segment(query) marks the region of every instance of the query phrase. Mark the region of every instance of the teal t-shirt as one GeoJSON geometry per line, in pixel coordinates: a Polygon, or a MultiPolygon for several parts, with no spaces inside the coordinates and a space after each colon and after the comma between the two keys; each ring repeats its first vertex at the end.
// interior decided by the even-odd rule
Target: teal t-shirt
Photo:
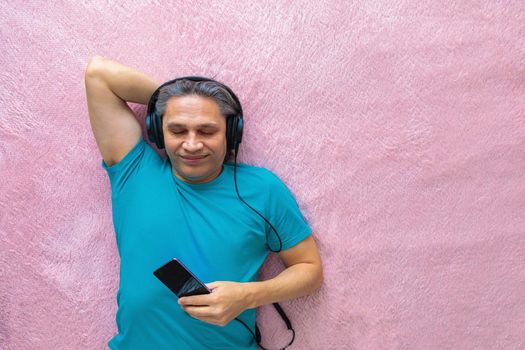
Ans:
{"type": "MultiPolygon", "coordinates": [[[[233,164],[225,163],[220,176],[204,184],[190,184],[174,177],[169,159],[163,159],[141,138],[135,147],[119,162],[109,167],[102,160],[102,166],[107,172],[111,183],[113,220],[120,259],[120,282],[117,298],[118,308],[116,318],[118,333],[107,343],[113,350],[234,349],[257,349],[254,338],[240,322],[233,320],[225,326],[218,326],[203,322],[186,314],[177,302],[177,296],[153,275],[153,271],[173,258],[177,258],[205,283],[216,281],[229,281],[244,282],[257,281],[259,269],[269,254],[268,243],[274,251],[279,249],[279,240],[266,222],[238,199],[235,189],[233,164]]],[[[292,194],[276,175],[267,169],[237,163],[237,181],[239,192],[245,201],[267,218],[278,231],[282,241],[282,249],[286,250],[308,237],[312,231],[302,215],[292,194]]],[[[248,309],[239,316],[255,333],[255,309],[248,309]]]]}

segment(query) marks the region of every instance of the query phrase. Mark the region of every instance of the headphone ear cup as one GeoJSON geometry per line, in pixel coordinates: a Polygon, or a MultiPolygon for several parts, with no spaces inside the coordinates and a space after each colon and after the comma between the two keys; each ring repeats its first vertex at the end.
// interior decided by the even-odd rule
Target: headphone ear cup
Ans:
{"type": "Polygon", "coordinates": [[[146,126],[149,140],[157,146],[157,148],[162,149],[164,148],[164,143],[162,129],[159,130],[159,118],[156,112],[153,112],[146,117],[146,126]]]}
{"type": "Polygon", "coordinates": [[[155,112],[152,113],[154,114],[148,114],[145,121],[147,133],[149,141],[156,144],[155,132],[153,124],[154,123],[153,121],[155,116],[155,112]]]}
{"type": "Polygon", "coordinates": [[[239,146],[242,141],[243,131],[243,118],[244,117],[240,116],[236,118],[238,119],[237,120],[235,134],[235,143],[236,143],[234,147],[235,147],[236,153],[239,146]]]}
{"type": "Polygon", "coordinates": [[[243,128],[243,118],[239,115],[235,115],[227,119],[227,130],[226,134],[227,140],[227,149],[228,153],[235,150],[235,154],[237,154],[239,146],[242,140],[243,128]]]}
{"type": "Polygon", "coordinates": [[[233,133],[233,119],[235,118],[233,115],[232,117],[228,117],[226,120],[227,127],[226,128],[227,151],[228,155],[233,149],[233,139],[232,141],[233,133]]]}
{"type": "Polygon", "coordinates": [[[162,124],[162,118],[155,113],[156,126],[156,130],[157,146],[160,149],[164,149],[165,147],[163,135],[162,124]]]}

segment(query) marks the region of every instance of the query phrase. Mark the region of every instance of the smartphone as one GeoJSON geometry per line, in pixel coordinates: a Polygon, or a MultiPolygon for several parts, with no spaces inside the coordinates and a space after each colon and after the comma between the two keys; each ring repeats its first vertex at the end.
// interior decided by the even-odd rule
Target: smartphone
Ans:
{"type": "Polygon", "coordinates": [[[181,297],[194,295],[207,294],[211,293],[211,290],[203,283],[190,271],[176,258],[173,259],[154,271],[153,274],[173,292],[180,298],[181,297]]]}

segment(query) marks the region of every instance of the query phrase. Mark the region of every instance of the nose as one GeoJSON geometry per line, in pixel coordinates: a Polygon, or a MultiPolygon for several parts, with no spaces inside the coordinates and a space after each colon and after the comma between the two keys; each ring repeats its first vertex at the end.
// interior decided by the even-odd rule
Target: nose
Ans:
{"type": "Polygon", "coordinates": [[[199,152],[198,151],[203,148],[203,143],[196,137],[195,133],[189,133],[189,135],[183,143],[182,145],[185,151],[189,153],[199,152]]]}

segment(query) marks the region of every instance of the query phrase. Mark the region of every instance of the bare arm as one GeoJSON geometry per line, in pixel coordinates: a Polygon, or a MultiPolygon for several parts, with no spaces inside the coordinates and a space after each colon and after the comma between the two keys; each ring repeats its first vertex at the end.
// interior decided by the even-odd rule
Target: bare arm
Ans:
{"type": "Polygon", "coordinates": [[[249,308],[254,308],[264,305],[296,298],[310,294],[320,288],[323,282],[323,272],[321,260],[318,250],[312,235],[291,248],[281,252],[280,257],[287,267],[287,268],[274,278],[264,281],[247,283],[248,293],[249,308]]]}
{"type": "Polygon", "coordinates": [[[160,83],[145,74],[107,58],[99,56],[94,56],[90,60],[85,71],[85,83],[88,108],[91,126],[99,149],[106,164],[110,166],[120,161],[137,143],[141,135],[141,127],[135,115],[126,102],[131,102],[143,104],[147,104],[151,96],[160,83]]]}

